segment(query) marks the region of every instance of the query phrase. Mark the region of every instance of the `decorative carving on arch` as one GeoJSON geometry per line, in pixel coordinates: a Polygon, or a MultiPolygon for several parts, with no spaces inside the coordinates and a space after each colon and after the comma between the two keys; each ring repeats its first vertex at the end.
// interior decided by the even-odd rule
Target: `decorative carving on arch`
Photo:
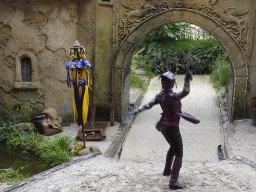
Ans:
{"type": "Polygon", "coordinates": [[[119,30],[119,40],[124,38],[129,32],[129,28],[132,28],[136,23],[140,23],[141,22],[142,10],[143,3],[141,2],[131,2],[133,3],[123,4],[122,2],[122,5],[125,9],[126,7],[125,18],[126,19],[122,19],[120,23],[119,30]]]}
{"type": "Polygon", "coordinates": [[[118,47],[118,43],[119,37],[118,38],[119,22],[119,0],[114,0],[113,3],[113,45],[114,51],[116,51],[118,47]]]}
{"type": "MultiPolygon", "coordinates": [[[[128,35],[133,27],[157,14],[162,13],[171,9],[176,9],[181,8],[196,12],[209,18],[213,20],[225,29],[241,48],[246,58],[249,58],[251,54],[252,43],[254,22],[255,12],[255,1],[251,0],[251,10],[242,10],[235,7],[227,7],[224,9],[215,9],[212,7],[205,4],[199,4],[196,2],[189,2],[173,1],[169,3],[167,2],[163,2],[152,5],[147,4],[145,5],[141,2],[134,2],[127,4],[121,4],[126,10],[124,18],[120,20],[118,28],[118,43],[128,35]],[[250,22],[244,25],[244,15],[248,15],[246,14],[250,13],[250,22]]],[[[212,0],[208,2],[212,5],[217,4],[219,0],[212,0]]]]}
{"type": "Polygon", "coordinates": [[[219,0],[210,0],[209,2],[210,6],[211,4],[212,6],[217,4],[219,0]]]}

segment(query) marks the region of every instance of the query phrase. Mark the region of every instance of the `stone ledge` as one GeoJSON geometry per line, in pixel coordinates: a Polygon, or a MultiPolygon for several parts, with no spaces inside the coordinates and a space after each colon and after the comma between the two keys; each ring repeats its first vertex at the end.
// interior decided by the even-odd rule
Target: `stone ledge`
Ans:
{"type": "Polygon", "coordinates": [[[113,0],[105,1],[99,0],[99,5],[112,6],[113,6],[113,0]]]}
{"type": "Polygon", "coordinates": [[[39,86],[38,82],[14,82],[14,88],[19,89],[38,89],[38,85],[39,86]]]}

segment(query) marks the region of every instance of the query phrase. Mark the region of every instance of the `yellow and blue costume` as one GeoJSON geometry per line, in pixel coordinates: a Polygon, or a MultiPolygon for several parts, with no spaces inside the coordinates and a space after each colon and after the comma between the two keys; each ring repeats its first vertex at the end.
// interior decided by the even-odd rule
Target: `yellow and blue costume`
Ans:
{"type": "Polygon", "coordinates": [[[89,107],[89,88],[92,84],[92,77],[93,71],[92,64],[87,60],[85,60],[86,56],[85,55],[85,47],[75,46],[70,49],[70,53],[72,60],[66,65],[67,73],[67,83],[68,87],[72,87],[73,85],[73,97],[74,117],[74,121],[79,125],[85,125],[88,121],[90,124],[88,115],[89,107]]]}

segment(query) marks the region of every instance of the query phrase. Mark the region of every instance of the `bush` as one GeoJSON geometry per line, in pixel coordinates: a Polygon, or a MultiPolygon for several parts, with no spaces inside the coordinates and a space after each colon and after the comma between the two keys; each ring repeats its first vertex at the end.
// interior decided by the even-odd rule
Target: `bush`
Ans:
{"type": "Polygon", "coordinates": [[[35,154],[39,155],[43,162],[52,167],[63,163],[72,160],[72,155],[70,152],[71,144],[72,140],[68,137],[60,136],[56,137],[52,140],[42,140],[42,136],[34,129],[27,132],[23,131],[17,127],[11,122],[6,123],[0,120],[0,141],[5,141],[8,146],[14,149],[20,149],[24,151],[31,152],[35,153],[35,154]]]}
{"type": "Polygon", "coordinates": [[[23,113],[24,117],[23,115],[23,120],[21,121],[26,122],[32,122],[33,120],[34,115],[42,110],[41,109],[41,108],[33,104],[28,101],[23,101],[25,102],[19,102],[13,105],[11,109],[13,109],[11,110],[17,113],[23,113]]]}
{"type": "Polygon", "coordinates": [[[162,43],[152,43],[147,46],[147,51],[143,55],[139,55],[134,56],[134,60],[136,61],[136,65],[152,72],[155,74],[160,74],[167,71],[171,71],[175,73],[182,74],[186,73],[186,65],[183,59],[185,53],[192,57],[195,64],[195,66],[191,73],[198,74],[209,74],[213,71],[214,67],[214,62],[219,54],[223,54],[224,50],[221,45],[217,40],[213,39],[206,40],[179,40],[169,43],[170,42],[162,43]]]}
{"type": "Polygon", "coordinates": [[[223,90],[227,93],[229,89],[230,74],[231,72],[230,61],[228,60],[227,55],[220,55],[216,60],[214,64],[215,69],[214,70],[211,74],[210,76],[210,80],[213,85],[213,86],[216,90],[218,92],[223,88],[225,89],[223,90]]]}
{"type": "Polygon", "coordinates": [[[6,123],[2,121],[0,121],[0,141],[4,139],[7,145],[7,146],[11,147],[14,149],[21,149],[28,152],[29,151],[33,151],[34,153],[37,149],[37,145],[42,141],[42,136],[37,132],[35,128],[26,132],[23,131],[19,128],[14,125],[14,123],[10,122],[6,123]]]}
{"type": "MultiPolygon", "coordinates": [[[[46,168],[53,167],[72,160],[73,156],[70,151],[71,147],[71,139],[68,137],[60,136],[56,137],[52,140],[42,140],[42,136],[34,129],[27,132],[22,131],[22,130],[15,126],[13,122],[5,122],[0,119],[0,141],[5,141],[8,147],[15,149],[20,149],[24,151],[31,152],[37,155],[39,155],[42,160],[45,164],[46,168]]],[[[0,170],[0,181],[8,182],[8,184],[12,184],[25,179],[29,177],[29,175],[22,175],[18,173],[18,170],[14,170],[11,168],[4,170],[0,170]]]]}
{"type": "Polygon", "coordinates": [[[39,150],[38,153],[43,162],[52,167],[62,164],[64,162],[68,162],[72,160],[73,158],[73,156],[71,152],[70,153],[71,147],[71,141],[70,137],[64,136],[55,136],[53,140],[45,140],[43,143],[42,141],[38,147],[39,150]]]}

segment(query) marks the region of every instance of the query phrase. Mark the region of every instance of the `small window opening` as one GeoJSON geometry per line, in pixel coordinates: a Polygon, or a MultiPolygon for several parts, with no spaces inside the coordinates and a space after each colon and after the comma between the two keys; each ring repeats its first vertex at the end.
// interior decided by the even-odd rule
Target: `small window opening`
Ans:
{"type": "Polygon", "coordinates": [[[32,73],[31,60],[29,57],[23,57],[21,60],[21,67],[22,81],[25,82],[31,82],[32,77],[32,73]]]}

